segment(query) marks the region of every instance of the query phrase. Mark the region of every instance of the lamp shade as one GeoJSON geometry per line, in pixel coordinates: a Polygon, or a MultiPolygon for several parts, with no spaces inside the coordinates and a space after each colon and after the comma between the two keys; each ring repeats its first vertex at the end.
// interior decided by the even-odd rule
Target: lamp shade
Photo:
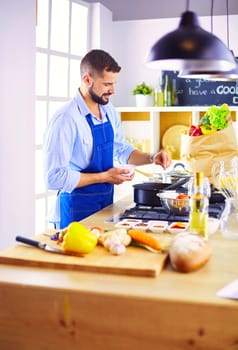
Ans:
{"type": "Polygon", "coordinates": [[[191,70],[195,72],[216,71],[226,71],[235,69],[236,63],[232,54],[225,44],[217,37],[211,33],[202,29],[199,24],[197,16],[194,12],[187,11],[182,14],[179,26],[177,29],[167,34],[157,41],[152,47],[146,59],[147,66],[166,70],[191,70]]]}
{"type": "Polygon", "coordinates": [[[201,79],[213,81],[238,81],[238,67],[237,65],[236,69],[228,71],[215,71],[201,72],[187,71],[183,71],[178,74],[179,79],[180,78],[193,79],[201,79]]]}
{"type": "Polygon", "coordinates": [[[236,62],[236,68],[228,71],[218,71],[214,70],[212,71],[200,72],[185,70],[179,72],[178,76],[179,78],[194,79],[203,79],[213,81],[238,81],[238,58],[234,56],[233,52],[231,50],[232,55],[233,55],[236,62]]]}

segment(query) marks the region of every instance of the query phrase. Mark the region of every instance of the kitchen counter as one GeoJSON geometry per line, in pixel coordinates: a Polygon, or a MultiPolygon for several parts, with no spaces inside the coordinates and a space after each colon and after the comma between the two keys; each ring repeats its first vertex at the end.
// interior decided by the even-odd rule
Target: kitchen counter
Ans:
{"type": "MultiPolygon", "coordinates": [[[[137,277],[97,273],[47,269],[35,267],[23,267],[0,264],[0,343],[3,350],[21,349],[28,350],[71,349],[90,350],[94,349],[115,350],[143,349],[180,350],[192,349],[217,350],[238,349],[238,301],[216,297],[216,292],[227,284],[238,278],[238,241],[226,240],[218,232],[210,237],[213,248],[213,255],[208,264],[198,271],[187,274],[174,272],[168,262],[158,277],[137,277]]],[[[124,198],[98,213],[82,221],[86,225],[102,225],[107,228],[112,228],[113,224],[104,220],[117,215],[131,205],[131,197],[124,198]]]]}

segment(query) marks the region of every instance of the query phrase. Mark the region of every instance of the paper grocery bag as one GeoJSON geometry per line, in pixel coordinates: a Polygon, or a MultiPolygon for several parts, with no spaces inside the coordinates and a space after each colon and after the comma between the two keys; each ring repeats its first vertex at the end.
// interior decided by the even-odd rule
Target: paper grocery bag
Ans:
{"type": "Polygon", "coordinates": [[[193,172],[202,171],[206,177],[208,177],[210,182],[213,183],[212,174],[212,168],[214,164],[222,160],[227,161],[238,155],[238,146],[236,137],[232,122],[230,123],[227,128],[208,135],[195,136],[191,136],[182,134],[181,139],[181,158],[185,165],[188,171],[193,172]]]}

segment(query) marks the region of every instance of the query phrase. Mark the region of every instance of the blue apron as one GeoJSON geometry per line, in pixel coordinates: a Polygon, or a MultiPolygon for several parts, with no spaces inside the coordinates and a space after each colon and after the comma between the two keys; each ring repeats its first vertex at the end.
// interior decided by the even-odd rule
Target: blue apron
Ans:
{"type": "MultiPolygon", "coordinates": [[[[60,207],[60,228],[67,227],[71,221],[79,221],[109,205],[113,202],[114,185],[109,183],[100,183],[86,186],[76,189],[70,193],[62,192],[64,193],[59,193],[60,207]]],[[[88,167],[81,172],[86,173],[96,173],[105,171],[113,167],[113,152],[114,134],[112,126],[107,116],[107,122],[96,125],[94,125],[91,116],[86,116],[88,124],[90,126],[93,139],[93,144],[92,157],[88,167]]]]}

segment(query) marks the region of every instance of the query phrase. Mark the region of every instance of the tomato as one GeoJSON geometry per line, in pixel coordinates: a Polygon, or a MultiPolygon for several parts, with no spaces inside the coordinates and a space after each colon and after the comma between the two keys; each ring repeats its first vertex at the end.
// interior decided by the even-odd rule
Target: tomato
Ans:
{"type": "Polygon", "coordinates": [[[187,194],[181,193],[177,195],[176,199],[181,199],[185,200],[189,199],[189,196],[187,194]]]}

